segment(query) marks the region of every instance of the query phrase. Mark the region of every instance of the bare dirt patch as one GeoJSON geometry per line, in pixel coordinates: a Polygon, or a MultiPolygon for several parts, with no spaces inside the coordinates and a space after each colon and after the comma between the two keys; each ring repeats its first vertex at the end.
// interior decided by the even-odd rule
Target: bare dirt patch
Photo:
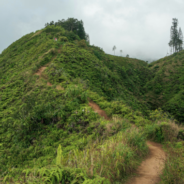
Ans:
{"type": "Polygon", "coordinates": [[[30,38],[32,38],[37,35],[38,35],[43,31],[41,30],[37,32],[30,38]]]}
{"type": "Polygon", "coordinates": [[[42,73],[47,67],[44,66],[40,68],[35,74],[41,76],[42,73]]]}
{"type": "Polygon", "coordinates": [[[58,86],[57,84],[56,89],[60,90],[64,90],[64,88],[59,85],[58,86]]]}
{"type": "Polygon", "coordinates": [[[51,86],[53,85],[49,82],[47,82],[48,87],[49,86],[51,86]]]}
{"type": "Polygon", "coordinates": [[[105,111],[101,110],[99,106],[91,100],[89,102],[89,106],[91,106],[94,110],[96,112],[102,117],[103,117],[107,120],[110,120],[110,118],[106,115],[105,111]]]}

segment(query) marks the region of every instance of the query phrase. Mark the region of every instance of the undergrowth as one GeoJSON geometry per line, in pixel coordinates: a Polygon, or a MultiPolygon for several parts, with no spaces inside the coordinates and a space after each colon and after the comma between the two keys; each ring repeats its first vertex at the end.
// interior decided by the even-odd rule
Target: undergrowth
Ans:
{"type": "MultiPolygon", "coordinates": [[[[144,157],[147,153],[147,146],[145,143],[145,137],[135,128],[130,128],[122,132],[120,132],[107,140],[103,141],[98,139],[94,142],[88,145],[85,149],[81,150],[77,149],[72,150],[67,154],[64,155],[60,144],[57,150],[57,157],[51,162],[54,164],[44,167],[40,168],[26,169],[22,172],[27,176],[23,179],[27,182],[30,183],[45,181],[42,183],[65,183],[69,182],[73,183],[112,183],[115,181],[120,181],[127,175],[133,172],[140,162],[140,159],[144,157]],[[40,178],[40,180],[37,179],[40,178]]],[[[16,169],[12,169],[9,173],[4,179],[5,182],[10,176],[14,178],[17,176],[16,169]]]]}

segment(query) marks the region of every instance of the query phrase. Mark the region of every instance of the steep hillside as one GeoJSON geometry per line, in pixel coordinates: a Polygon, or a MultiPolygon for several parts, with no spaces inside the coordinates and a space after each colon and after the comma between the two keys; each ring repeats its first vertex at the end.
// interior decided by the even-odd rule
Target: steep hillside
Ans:
{"type": "MultiPolygon", "coordinates": [[[[76,149],[83,150],[89,143],[95,141],[97,136],[101,139],[105,140],[118,132],[131,127],[130,122],[137,124],[143,124],[150,121],[142,117],[142,113],[146,113],[148,109],[146,102],[137,100],[141,92],[136,79],[141,82],[144,81],[136,71],[138,66],[134,61],[139,62],[144,67],[144,72],[150,73],[146,69],[146,64],[142,61],[132,59],[109,57],[100,49],[94,46],[89,46],[85,40],[81,40],[78,36],[67,31],[60,27],[49,26],[41,30],[26,35],[12,44],[0,54],[0,100],[0,121],[1,131],[0,144],[1,148],[0,157],[1,173],[3,177],[11,170],[15,180],[25,168],[34,166],[41,167],[45,166],[53,162],[56,155],[56,148],[61,144],[64,155],[71,151],[76,149]],[[88,99],[97,103],[100,107],[106,111],[111,121],[107,122],[94,112],[89,103],[88,99]],[[119,121],[112,120],[114,116],[127,119],[119,121]],[[126,66],[126,70],[123,64],[119,65],[122,61],[126,66]],[[58,41],[53,40],[56,36],[58,41]]],[[[141,133],[135,133],[135,136],[141,136],[141,133]]],[[[134,153],[136,155],[136,149],[132,148],[134,153]]],[[[139,151],[147,147],[140,147],[139,151]]],[[[132,166],[139,164],[136,161],[132,166]]],[[[139,160],[142,156],[134,158],[139,160]]],[[[104,175],[105,179],[109,177],[104,175]]],[[[146,153],[140,155],[145,155],[146,153]]]]}
{"type": "Polygon", "coordinates": [[[148,82],[147,83],[145,87],[146,94],[146,100],[152,107],[152,109],[155,109],[159,107],[173,115],[180,123],[184,123],[184,69],[184,50],[167,57],[163,58],[148,65],[154,75],[154,77],[148,82]]]}
{"type": "MultiPolygon", "coordinates": [[[[78,36],[71,38],[68,32],[59,27],[47,27],[46,29],[33,33],[27,35],[14,43],[1,54],[0,59],[0,71],[3,75],[1,77],[1,89],[4,91],[14,83],[20,84],[22,80],[28,83],[34,81],[37,77],[33,75],[39,68],[45,64],[49,63],[48,68],[44,71],[43,75],[46,75],[48,80],[53,84],[63,86],[64,88],[69,84],[76,83],[72,80],[78,80],[78,83],[83,84],[85,83],[86,89],[89,89],[107,98],[107,100],[112,100],[121,99],[123,100],[134,109],[138,109],[143,112],[148,109],[145,101],[139,101],[134,96],[135,94],[138,98],[142,93],[140,87],[149,77],[149,71],[146,67],[146,63],[140,60],[123,58],[114,58],[107,55],[97,47],[91,46],[87,46],[84,40],[79,41],[78,36]],[[59,41],[55,42],[52,38],[57,37],[59,41]]],[[[3,100],[8,98],[7,93],[3,93],[3,97],[1,101],[4,105],[0,108],[6,109],[13,101],[14,103],[12,93],[9,102],[4,103],[3,100]]],[[[30,89],[26,88],[26,91],[23,92],[25,86],[21,88],[22,93],[27,93],[30,89]]],[[[14,94],[16,93],[14,89],[14,94]]]]}
{"type": "Polygon", "coordinates": [[[152,81],[157,74],[152,67],[148,68],[147,64],[143,61],[135,59],[112,56],[104,53],[99,47],[89,45],[85,40],[81,40],[77,35],[58,26],[48,26],[43,29],[26,35],[10,45],[0,56],[0,177],[0,181],[14,183],[77,183],[75,184],[125,182],[125,178],[133,174],[135,170],[148,153],[148,148],[146,144],[146,139],[151,139],[160,143],[184,138],[183,129],[172,125],[167,114],[160,111],[152,111],[148,109],[155,103],[146,102],[149,96],[149,86],[153,86],[152,81]]]}

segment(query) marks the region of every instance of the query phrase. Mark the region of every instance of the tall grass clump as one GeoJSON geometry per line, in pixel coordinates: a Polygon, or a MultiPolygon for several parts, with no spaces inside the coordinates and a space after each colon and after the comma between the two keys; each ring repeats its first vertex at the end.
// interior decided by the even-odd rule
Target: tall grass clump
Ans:
{"type": "Polygon", "coordinates": [[[123,132],[120,132],[106,140],[98,139],[94,142],[90,144],[83,150],[76,149],[72,150],[67,154],[63,155],[61,145],[58,146],[56,159],[54,159],[51,165],[45,167],[33,169],[25,169],[22,174],[26,175],[26,181],[32,181],[33,183],[40,178],[42,179],[43,183],[57,183],[61,182],[76,183],[112,183],[116,181],[123,181],[123,178],[132,173],[140,163],[141,159],[147,154],[148,149],[143,135],[138,129],[134,128],[130,128],[123,132]]]}
{"type": "Polygon", "coordinates": [[[183,160],[184,154],[184,136],[181,136],[184,131],[184,127],[175,123],[176,122],[170,121],[167,124],[167,129],[166,126],[163,132],[165,138],[166,136],[166,142],[162,142],[164,143],[164,150],[166,151],[167,157],[165,164],[165,167],[163,173],[161,177],[162,181],[161,183],[164,184],[172,183],[175,184],[183,184],[184,182],[184,158],[183,160]]]}
{"type": "Polygon", "coordinates": [[[165,144],[164,148],[167,154],[167,158],[165,163],[165,167],[161,176],[161,180],[160,184],[183,184],[184,182],[184,158],[183,160],[184,152],[184,142],[182,141],[178,141],[180,142],[176,142],[173,144],[169,143],[165,144]]]}
{"type": "MultiPolygon", "coordinates": [[[[165,117],[164,121],[158,120],[151,124],[147,125],[144,126],[143,131],[148,140],[149,139],[163,144],[163,148],[166,153],[167,156],[165,162],[165,166],[163,172],[161,176],[161,180],[160,184],[183,184],[184,182],[184,163],[183,159],[184,145],[183,139],[184,140],[183,131],[184,133],[184,127],[180,125],[176,124],[176,122],[170,119],[165,117]]],[[[153,111],[152,116],[153,114],[157,115],[153,111]]]]}

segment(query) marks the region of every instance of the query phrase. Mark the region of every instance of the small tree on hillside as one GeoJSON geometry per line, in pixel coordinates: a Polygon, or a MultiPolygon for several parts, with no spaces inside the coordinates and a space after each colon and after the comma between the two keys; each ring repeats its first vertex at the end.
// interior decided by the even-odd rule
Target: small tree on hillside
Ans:
{"type": "Polygon", "coordinates": [[[89,45],[90,45],[90,41],[89,34],[86,34],[86,40],[89,45]]]}
{"type": "Polygon", "coordinates": [[[122,52],[124,51],[120,50],[121,55],[122,57],[122,52]]]}
{"type": "Polygon", "coordinates": [[[51,20],[50,25],[54,25],[54,21],[52,21],[51,20]]]}
{"type": "Polygon", "coordinates": [[[178,23],[178,19],[174,18],[173,17],[172,27],[171,25],[170,34],[170,42],[168,43],[174,53],[182,50],[183,49],[182,45],[183,47],[183,35],[180,27],[179,32],[177,29],[178,23]]]}
{"type": "Polygon", "coordinates": [[[50,23],[46,23],[45,26],[46,27],[50,25],[60,26],[64,28],[66,30],[70,32],[72,32],[76,34],[80,37],[81,41],[82,39],[86,40],[87,42],[90,41],[85,39],[88,39],[89,38],[89,34],[88,36],[85,31],[83,21],[81,20],[80,22],[78,19],[72,18],[68,18],[67,20],[63,19],[62,20],[58,20],[58,22],[51,21],[50,23]]]}
{"type": "Polygon", "coordinates": [[[86,35],[83,24],[83,23],[82,19],[79,23],[78,30],[78,34],[81,39],[86,39],[86,35]]]}
{"type": "Polygon", "coordinates": [[[179,36],[178,34],[179,40],[178,41],[179,47],[179,51],[183,50],[183,34],[181,28],[179,28],[179,36]]]}
{"type": "Polygon", "coordinates": [[[129,55],[127,53],[126,57],[129,58],[129,55]]]}
{"type": "Polygon", "coordinates": [[[113,47],[114,55],[115,55],[116,46],[113,47]]]}

